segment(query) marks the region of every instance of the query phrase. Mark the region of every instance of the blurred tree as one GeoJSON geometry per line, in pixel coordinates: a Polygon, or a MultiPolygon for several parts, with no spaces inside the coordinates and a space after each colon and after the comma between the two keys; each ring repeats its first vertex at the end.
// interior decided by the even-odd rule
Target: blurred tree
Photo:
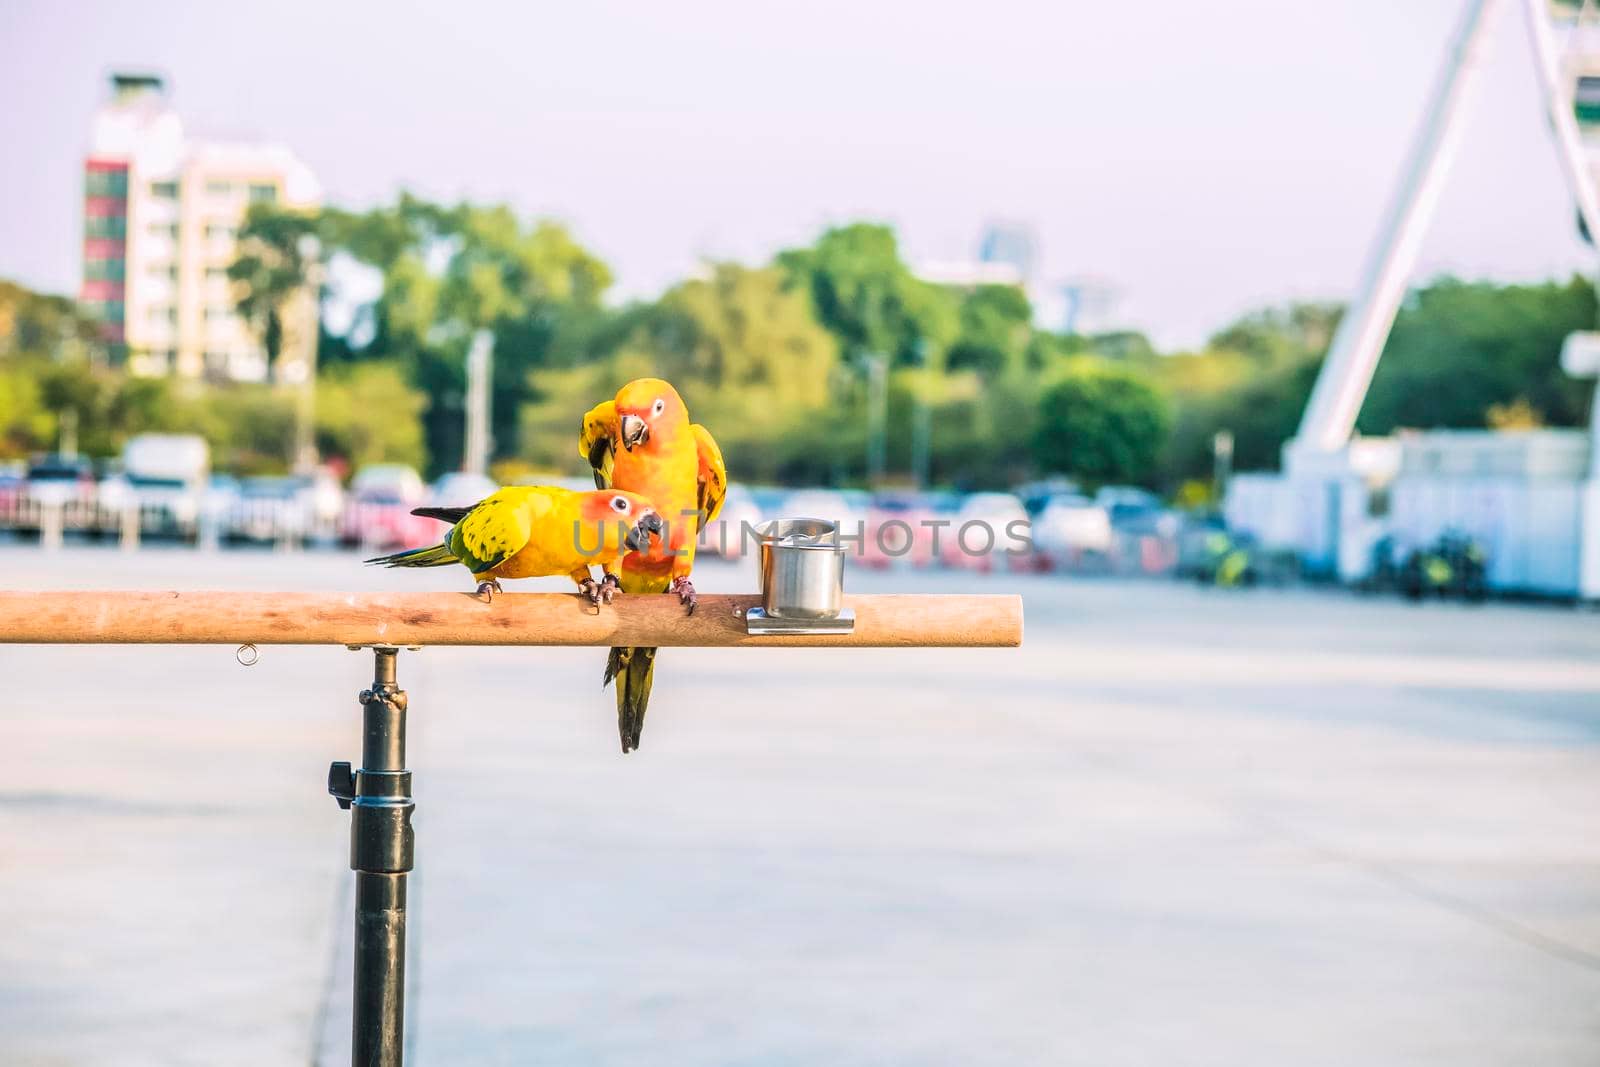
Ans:
{"type": "Polygon", "coordinates": [[[1561,346],[1568,333],[1595,328],[1597,298],[1590,282],[1575,276],[1566,282],[1502,286],[1443,278],[1411,294],[1397,318],[1357,424],[1363,434],[1386,434],[1397,428],[1484,427],[1492,407],[1523,400],[1532,419],[1553,426],[1583,426],[1587,420],[1593,384],[1568,378],[1558,365],[1561,346]]]}
{"type": "Polygon", "coordinates": [[[1279,367],[1325,353],[1342,314],[1342,306],[1329,304],[1295,303],[1282,308],[1271,308],[1250,313],[1234,321],[1213,335],[1208,342],[1207,348],[1238,354],[1258,367],[1279,367]]]}
{"type": "Polygon", "coordinates": [[[1009,369],[1021,367],[1033,336],[1031,324],[1033,311],[1026,295],[1020,287],[1007,285],[979,285],[962,299],[959,311],[960,334],[945,356],[945,368],[952,371],[973,370],[988,379],[1009,369]]]}
{"type": "Polygon", "coordinates": [[[0,358],[36,357],[58,361],[84,360],[96,364],[105,362],[105,350],[98,340],[98,324],[79,310],[75,302],[65,297],[37,293],[13,282],[0,279],[0,358]]]}
{"type": "Polygon", "coordinates": [[[831,379],[838,365],[838,342],[813,317],[807,295],[788,286],[778,269],[714,263],[708,277],[685,282],[669,290],[655,304],[633,309],[618,317],[630,325],[627,334],[613,335],[608,360],[565,375],[546,370],[537,375],[541,394],[536,415],[523,418],[523,452],[537,464],[581,472],[574,444],[578,415],[632,377],[649,373],[670,379],[687,399],[696,420],[718,428],[718,438],[737,478],[773,478],[794,449],[789,436],[796,427],[829,411],[831,379]],[[567,415],[559,416],[550,401],[557,396],[567,415]]]}
{"type": "Polygon", "coordinates": [[[838,339],[842,353],[852,360],[879,353],[898,365],[916,365],[922,357],[923,344],[937,354],[954,338],[958,327],[957,302],[945,289],[916,279],[900,257],[893,229],[883,225],[859,223],[827,230],[812,246],[784,251],[776,257],[776,263],[791,281],[809,292],[818,318],[838,339]]]}
{"type": "Polygon", "coordinates": [[[62,426],[71,426],[76,438],[74,447],[88,455],[107,454],[116,447],[116,436],[107,416],[110,398],[115,386],[115,378],[111,373],[91,366],[85,361],[75,361],[45,363],[38,371],[40,398],[52,421],[51,439],[46,443],[51,450],[64,446],[56,439],[62,426]]]}
{"type": "Polygon", "coordinates": [[[398,366],[366,364],[332,369],[323,375],[317,391],[316,430],[319,450],[326,456],[345,459],[352,469],[373,463],[392,462],[424,467],[427,459],[421,416],[427,399],[408,383],[398,366]]]}
{"type": "MultiPolygon", "coordinates": [[[[1403,427],[1585,426],[1592,387],[1568,378],[1559,368],[1559,350],[1567,333],[1592,327],[1596,319],[1595,289],[1585,279],[1513,286],[1463,282],[1445,276],[1412,293],[1399,312],[1357,422],[1358,432],[1382,435],[1403,427]]],[[[1236,466],[1240,469],[1276,469],[1283,444],[1294,434],[1341,313],[1335,305],[1311,304],[1254,312],[1216,333],[1202,353],[1166,357],[1151,365],[1166,392],[1176,400],[1173,432],[1161,465],[1161,480],[1168,484],[1208,476],[1212,435],[1221,428],[1233,432],[1236,466]]]]}
{"type": "Polygon", "coordinates": [[[427,397],[424,419],[427,450],[437,471],[460,465],[464,421],[465,355],[474,331],[487,328],[496,337],[492,397],[495,456],[505,456],[517,447],[520,407],[533,398],[532,371],[577,358],[562,345],[591,331],[612,276],[608,268],[558,224],[543,220],[526,227],[506,206],[436,205],[403,194],[396,205],[361,214],[329,214],[324,236],[340,251],[382,272],[382,291],[371,314],[375,334],[366,345],[339,353],[346,358],[396,360],[427,397]]]}
{"type": "Polygon", "coordinates": [[[1066,474],[1089,484],[1149,482],[1169,429],[1166,401],[1142,374],[1096,359],[1082,357],[1039,397],[1039,422],[1034,438],[1034,453],[1042,472],[1066,474]]]}
{"type": "MultiPolygon", "coordinates": [[[[1039,416],[1039,376],[1034,373],[1009,373],[988,380],[972,370],[946,375],[938,379],[931,412],[931,483],[951,485],[964,489],[1004,489],[1029,477],[1035,467],[1032,447],[1039,416]]],[[[894,440],[909,441],[909,426],[894,433],[894,440]]]]}
{"type": "Polygon", "coordinates": [[[558,224],[542,220],[525,226],[507,206],[439,205],[403,193],[395,203],[359,213],[330,208],[309,216],[261,206],[253,210],[241,237],[241,255],[229,272],[240,286],[240,310],[263,329],[273,353],[281,333],[281,303],[311,276],[313,249],[324,265],[343,263],[376,271],[381,283],[378,298],[355,315],[362,329],[339,336],[319,331],[319,362],[334,366],[379,361],[395,363],[424,394],[426,449],[438,471],[459,465],[464,424],[465,355],[475,330],[489,329],[496,339],[492,388],[493,430],[497,456],[516,448],[519,408],[532,397],[531,370],[575,360],[603,313],[601,300],[612,279],[608,268],[558,224]]]}
{"type": "Polygon", "coordinates": [[[39,368],[31,362],[8,360],[0,363],[0,460],[21,458],[47,447],[54,435],[54,419],[45,408],[39,384],[39,368]]]}
{"type": "Polygon", "coordinates": [[[192,431],[198,428],[211,444],[213,465],[219,469],[247,475],[284,473],[293,461],[295,433],[295,399],[291,391],[258,384],[223,384],[209,387],[204,394],[204,414],[185,428],[192,431]]]}
{"type": "Polygon", "coordinates": [[[311,270],[320,257],[321,222],[317,214],[284,208],[270,203],[252,204],[239,233],[236,258],[228,268],[228,278],[235,284],[236,306],[241,317],[251,324],[261,338],[271,365],[275,366],[286,345],[290,302],[303,294],[318,276],[311,270]]]}
{"type": "Polygon", "coordinates": [[[1082,337],[1084,350],[1102,358],[1136,364],[1148,364],[1159,358],[1159,354],[1146,335],[1140,332],[1128,330],[1106,332],[1082,337]]]}

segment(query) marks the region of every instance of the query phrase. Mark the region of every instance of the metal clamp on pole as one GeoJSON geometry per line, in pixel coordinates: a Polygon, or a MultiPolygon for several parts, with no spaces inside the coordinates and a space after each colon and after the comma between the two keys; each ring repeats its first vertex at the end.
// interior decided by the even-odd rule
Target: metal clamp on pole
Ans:
{"type": "Polygon", "coordinates": [[[396,685],[397,648],[376,646],[374,683],[358,697],[363,706],[362,766],[353,772],[348,763],[334,763],[329,771],[328,790],[352,814],[350,865],[356,873],[356,912],[352,1062],[360,1067],[399,1067],[403,1057],[405,937],[407,873],[413,869],[414,837],[410,822],[414,804],[411,795],[411,774],[405,767],[406,694],[396,685]]]}

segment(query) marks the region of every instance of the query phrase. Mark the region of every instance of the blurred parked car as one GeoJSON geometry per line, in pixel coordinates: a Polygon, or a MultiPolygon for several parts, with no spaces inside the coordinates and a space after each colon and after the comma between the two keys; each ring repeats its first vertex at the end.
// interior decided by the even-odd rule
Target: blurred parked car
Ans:
{"type": "Polygon", "coordinates": [[[1030,516],[1038,516],[1053,498],[1063,496],[1081,496],[1082,491],[1078,483],[1068,477],[1054,476],[1018,485],[1014,490],[1015,495],[1020,499],[1030,516]]]}
{"type": "Polygon", "coordinates": [[[500,487],[497,482],[485,475],[461,471],[444,474],[434,482],[429,491],[429,503],[435,506],[472,506],[497,491],[500,487]]]}
{"type": "Polygon", "coordinates": [[[755,539],[754,531],[763,520],[763,514],[748,489],[737,483],[727,486],[727,493],[717,518],[707,523],[700,533],[699,551],[733,560],[754,549],[755,539]]]}
{"type": "Polygon", "coordinates": [[[14,528],[26,531],[41,530],[47,510],[58,512],[62,530],[89,530],[94,527],[97,490],[92,464],[87,459],[47,455],[35,459],[28,467],[18,491],[14,528]]]}
{"type": "Polygon", "coordinates": [[[437,521],[410,515],[411,510],[425,503],[427,496],[425,485],[415,469],[402,464],[381,464],[362,468],[354,477],[340,525],[340,542],[347,546],[363,545],[369,548],[382,548],[418,544],[437,534],[439,529],[437,521]]]}
{"type": "Polygon", "coordinates": [[[884,563],[904,561],[916,566],[926,566],[936,561],[935,545],[937,533],[949,537],[949,527],[938,529],[934,524],[941,521],[952,522],[959,503],[959,497],[951,493],[887,490],[873,495],[869,515],[869,544],[875,557],[881,557],[884,563]]]}
{"type": "Polygon", "coordinates": [[[1119,532],[1138,534],[1158,533],[1168,536],[1176,536],[1179,522],[1155,494],[1141,488],[1124,486],[1108,486],[1100,489],[1095,495],[1094,502],[1105,510],[1113,528],[1119,532]]]}
{"type": "Polygon", "coordinates": [[[17,507],[21,497],[26,475],[26,465],[19,461],[0,462],[0,525],[9,526],[13,524],[17,507]]]}
{"type": "Polygon", "coordinates": [[[320,465],[311,474],[301,476],[302,490],[307,504],[309,524],[307,534],[309,541],[332,542],[337,536],[344,511],[346,495],[339,478],[332,469],[320,465]]]}
{"type": "Polygon", "coordinates": [[[222,534],[226,541],[303,545],[310,531],[312,506],[309,482],[301,477],[248,477],[240,483],[238,495],[224,523],[222,534]]]}
{"type": "Polygon", "coordinates": [[[868,510],[861,499],[841,491],[822,489],[808,489],[793,492],[783,498],[777,514],[768,517],[823,519],[837,523],[842,544],[852,560],[859,561],[868,549],[868,510]]]}
{"type": "Polygon", "coordinates": [[[1033,541],[1044,562],[1053,567],[1075,569],[1087,566],[1102,568],[1108,565],[1114,545],[1114,535],[1110,516],[1106,508],[1081,494],[1060,494],[1050,498],[1033,521],[1033,541]]]}
{"type": "Polygon", "coordinates": [[[786,500],[791,495],[791,491],[780,487],[768,486],[746,486],[756,508],[760,511],[764,519],[787,517],[783,513],[783,507],[786,500]]]}
{"type": "Polygon", "coordinates": [[[1010,493],[981,492],[966,496],[948,528],[941,531],[939,553],[944,565],[977,570],[986,573],[996,568],[997,561],[1004,560],[1011,569],[1031,569],[1038,564],[1032,548],[1028,514],[1019,498],[1010,493]]]}
{"type": "Polygon", "coordinates": [[[1144,489],[1130,486],[1106,486],[1096,493],[1095,502],[1107,512],[1114,535],[1113,565],[1123,573],[1168,574],[1177,566],[1180,553],[1179,539],[1183,525],[1180,515],[1167,507],[1158,496],[1144,489]]]}
{"type": "Polygon", "coordinates": [[[125,512],[130,508],[138,510],[140,531],[145,534],[195,539],[209,486],[209,446],[199,435],[173,434],[141,434],[127,440],[121,458],[122,473],[106,479],[100,490],[99,528],[107,532],[121,529],[125,512]]]}
{"type": "Polygon", "coordinates": [[[209,479],[201,500],[201,523],[208,531],[219,536],[239,497],[240,485],[238,478],[227,474],[212,474],[209,479]]]}

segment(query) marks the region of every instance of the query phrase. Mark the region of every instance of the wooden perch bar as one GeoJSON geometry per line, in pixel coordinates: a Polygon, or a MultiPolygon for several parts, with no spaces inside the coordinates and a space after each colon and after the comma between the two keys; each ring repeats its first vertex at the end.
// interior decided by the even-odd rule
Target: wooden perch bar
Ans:
{"type": "Polygon", "coordinates": [[[752,636],[745,633],[743,611],[760,603],[755,595],[701,595],[696,613],[689,617],[674,596],[623,596],[597,610],[576,594],[504,593],[488,604],[467,593],[336,593],[176,591],[52,591],[44,592],[0,592],[0,643],[179,644],[226,644],[648,646],[1014,647],[1021,644],[1023,609],[1019,595],[865,595],[844,599],[857,615],[853,633],[832,635],[752,636]]]}

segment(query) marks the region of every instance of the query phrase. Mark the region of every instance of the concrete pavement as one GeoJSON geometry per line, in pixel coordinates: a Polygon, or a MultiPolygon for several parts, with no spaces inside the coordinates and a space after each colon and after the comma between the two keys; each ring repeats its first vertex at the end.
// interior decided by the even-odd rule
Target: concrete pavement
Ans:
{"type": "MultiPolygon", "coordinates": [[[[663,651],[642,753],[620,756],[598,650],[431,649],[401,656],[401,682],[411,695],[418,863],[413,900],[413,1051],[417,1064],[1281,1064],[1591,1064],[1600,1050],[1600,619],[1558,608],[1402,604],[1311,592],[1216,592],[1168,584],[852,574],[854,589],[1021,586],[1029,611],[1023,651],[663,651]]],[[[0,1061],[9,1064],[340,1063],[348,980],[347,817],[320,791],[328,760],[357,756],[358,706],[370,659],[338,649],[269,649],[247,670],[224,648],[0,648],[0,1061]]],[[[458,587],[455,574],[370,572],[347,556],[38,550],[0,547],[0,586],[304,588],[458,587]]],[[[711,565],[704,588],[748,587],[747,571],[711,565]]]]}

